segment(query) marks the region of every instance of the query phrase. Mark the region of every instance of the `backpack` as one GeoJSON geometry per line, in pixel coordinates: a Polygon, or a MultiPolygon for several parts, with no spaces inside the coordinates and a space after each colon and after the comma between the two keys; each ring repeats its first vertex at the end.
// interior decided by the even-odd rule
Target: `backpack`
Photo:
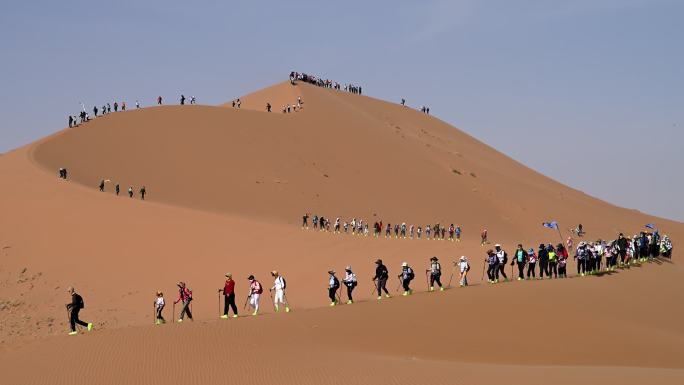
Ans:
{"type": "Polygon", "coordinates": [[[283,290],[286,289],[286,282],[285,280],[282,276],[280,277],[282,281],[282,288],[283,290]]]}
{"type": "Polygon", "coordinates": [[[80,295],[76,294],[77,298],[76,299],[76,307],[80,309],[84,309],[85,307],[83,298],[80,295]]]}
{"type": "Polygon", "coordinates": [[[504,256],[503,263],[504,265],[507,264],[508,260],[508,257],[507,252],[504,251],[504,256]]]}
{"type": "Polygon", "coordinates": [[[256,293],[257,294],[262,294],[263,292],[263,288],[260,282],[256,281],[255,280],[257,288],[256,293]]]}
{"type": "Polygon", "coordinates": [[[407,273],[408,279],[408,280],[412,280],[416,277],[415,276],[413,269],[409,268],[408,269],[407,273]]]}
{"type": "Polygon", "coordinates": [[[470,271],[471,267],[469,263],[467,263],[466,268],[466,272],[470,271]]]}
{"type": "Polygon", "coordinates": [[[190,289],[186,287],[185,290],[185,292],[187,296],[188,300],[192,300],[193,299],[192,294],[192,290],[190,290],[190,289]]]}

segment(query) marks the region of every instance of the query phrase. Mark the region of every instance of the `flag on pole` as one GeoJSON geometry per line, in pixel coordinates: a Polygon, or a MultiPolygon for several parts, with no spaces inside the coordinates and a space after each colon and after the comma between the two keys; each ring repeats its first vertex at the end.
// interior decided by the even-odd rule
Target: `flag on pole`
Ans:
{"type": "Polygon", "coordinates": [[[556,221],[553,221],[549,222],[544,222],[543,221],[542,226],[550,229],[558,229],[558,225],[556,221]]]}
{"type": "Polygon", "coordinates": [[[650,223],[649,223],[645,225],[645,227],[650,229],[654,229],[656,228],[655,225],[656,224],[650,223]]]}

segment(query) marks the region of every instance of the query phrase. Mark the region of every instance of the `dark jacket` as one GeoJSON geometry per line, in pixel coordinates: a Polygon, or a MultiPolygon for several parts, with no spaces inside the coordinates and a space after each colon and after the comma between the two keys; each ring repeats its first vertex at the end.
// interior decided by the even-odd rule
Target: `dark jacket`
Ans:
{"type": "Polygon", "coordinates": [[[374,279],[388,279],[388,271],[385,265],[383,264],[379,264],[376,268],[376,273],[374,279]]]}
{"type": "Polygon", "coordinates": [[[79,294],[73,292],[72,296],[72,300],[71,304],[68,305],[68,308],[72,310],[79,310],[84,308],[84,302],[82,298],[79,294]]]}

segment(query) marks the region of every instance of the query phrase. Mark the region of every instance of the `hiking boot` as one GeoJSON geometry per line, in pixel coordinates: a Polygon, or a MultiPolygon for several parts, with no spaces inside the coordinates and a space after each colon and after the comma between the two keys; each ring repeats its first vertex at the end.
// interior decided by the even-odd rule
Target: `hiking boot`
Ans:
{"type": "Polygon", "coordinates": [[[183,322],[183,319],[177,319],[179,320],[176,322],[181,323],[183,322]]]}
{"type": "Polygon", "coordinates": [[[351,300],[349,300],[345,303],[349,304],[353,304],[353,301],[351,300]]]}
{"type": "Polygon", "coordinates": [[[92,331],[93,329],[93,325],[92,323],[88,323],[87,328],[88,331],[92,331]]]}
{"type": "Polygon", "coordinates": [[[71,336],[76,335],[79,333],[76,331],[71,331],[73,332],[69,332],[68,335],[71,336]]]}
{"type": "Polygon", "coordinates": [[[444,291],[446,289],[444,287],[440,287],[440,291],[444,291]]]}
{"type": "Polygon", "coordinates": [[[519,281],[523,280],[523,278],[518,277],[517,280],[519,281]]]}
{"type": "Polygon", "coordinates": [[[287,305],[285,308],[285,312],[288,313],[290,312],[290,309],[287,305]]]}
{"type": "Polygon", "coordinates": [[[257,310],[256,312],[255,310],[252,314],[252,316],[257,316],[258,314],[257,310]]]}
{"type": "Polygon", "coordinates": [[[161,321],[157,319],[155,322],[155,325],[160,325],[161,323],[161,321]]]}
{"type": "Polygon", "coordinates": [[[409,289],[408,294],[408,295],[412,295],[413,294],[413,290],[411,289],[409,289]]]}
{"type": "Polygon", "coordinates": [[[219,317],[222,319],[228,319],[228,315],[226,314],[222,315],[219,317]]]}
{"type": "Polygon", "coordinates": [[[238,316],[239,315],[235,314],[231,317],[236,318],[238,318],[238,316]]]}
{"type": "Polygon", "coordinates": [[[274,308],[275,312],[279,312],[279,306],[278,305],[274,305],[274,308]]]}
{"type": "Polygon", "coordinates": [[[388,298],[392,297],[388,294],[385,294],[386,299],[387,298],[388,298]]]}
{"type": "Polygon", "coordinates": [[[381,300],[382,298],[382,296],[378,296],[377,299],[377,300],[381,300]]]}
{"type": "Polygon", "coordinates": [[[429,289],[430,292],[434,291],[434,287],[431,286],[429,289]]]}
{"type": "Polygon", "coordinates": [[[408,294],[409,296],[408,291],[404,291],[402,295],[404,296],[408,296],[408,294]]]}
{"type": "Polygon", "coordinates": [[[336,302],[331,302],[329,306],[333,307],[334,306],[336,305],[336,302]]]}

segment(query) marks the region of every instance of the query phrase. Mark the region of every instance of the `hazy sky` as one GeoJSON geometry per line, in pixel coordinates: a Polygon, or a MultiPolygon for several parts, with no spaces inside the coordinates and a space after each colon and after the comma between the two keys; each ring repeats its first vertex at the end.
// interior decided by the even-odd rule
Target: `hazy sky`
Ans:
{"type": "Polygon", "coordinates": [[[684,133],[684,0],[631,0],[517,1],[513,0],[431,1],[222,1],[120,0],[112,2],[31,0],[6,2],[0,14],[0,153],[64,128],[67,114],[78,112],[82,100],[89,108],[115,99],[150,104],[159,93],[174,102],[180,93],[195,95],[200,103],[216,104],[282,80],[293,69],[361,84],[365,94],[393,101],[405,97],[410,105],[428,105],[434,114],[531,167],[562,182],[613,203],[684,221],[684,207],[680,194],[684,187],[684,133]]]}

